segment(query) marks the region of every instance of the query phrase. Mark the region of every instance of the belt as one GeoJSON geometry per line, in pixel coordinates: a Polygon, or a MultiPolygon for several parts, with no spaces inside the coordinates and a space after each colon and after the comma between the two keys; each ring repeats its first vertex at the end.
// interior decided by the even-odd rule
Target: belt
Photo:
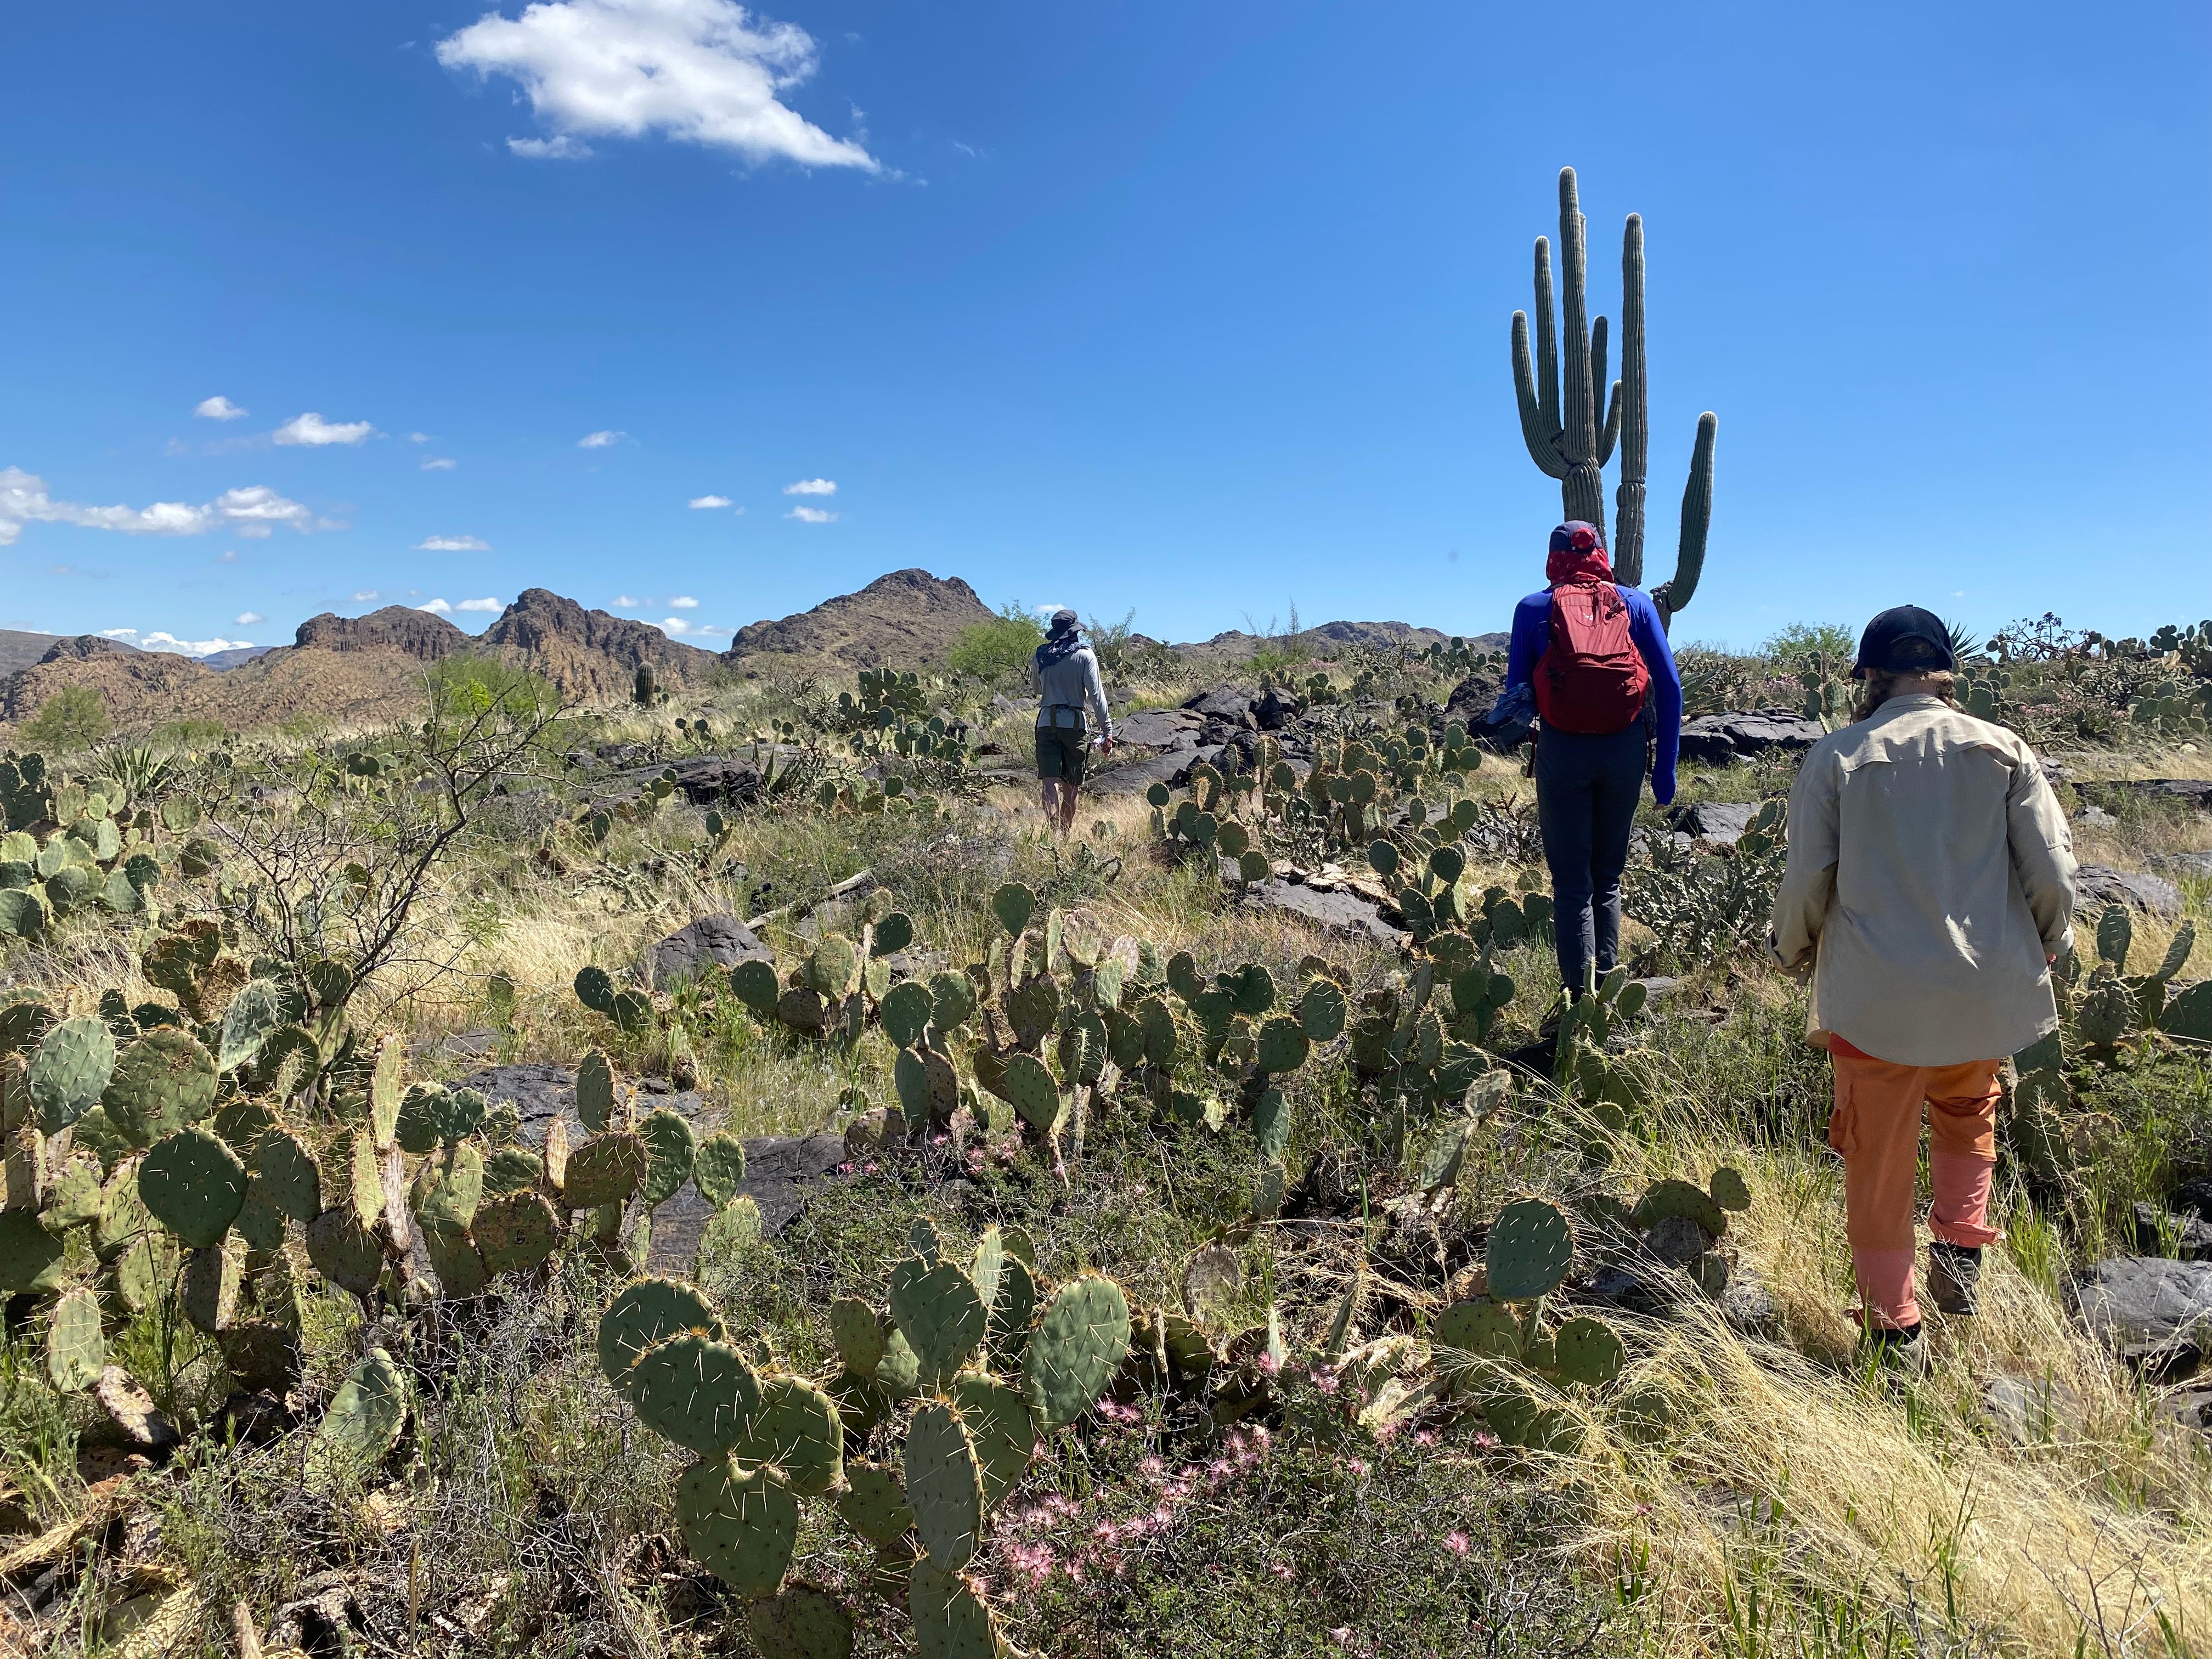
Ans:
{"type": "Polygon", "coordinates": [[[1086,724],[1086,711],[1079,706],[1060,705],[1042,705],[1038,712],[1037,724],[1040,727],[1085,729],[1086,724]],[[1063,720],[1058,717],[1063,714],[1072,715],[1072,719],[1063,720]]]}

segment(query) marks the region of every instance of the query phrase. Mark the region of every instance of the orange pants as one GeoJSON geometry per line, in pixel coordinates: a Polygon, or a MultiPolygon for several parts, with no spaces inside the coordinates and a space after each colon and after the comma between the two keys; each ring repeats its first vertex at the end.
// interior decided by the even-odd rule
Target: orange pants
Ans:
{"type": "Polygon", "coordinates": [[[1983,1246],[2002,1236],[1986,1224],[1995,1161],[1995,1131],[2001,1060],[1920,1067],[1881,1060],[1832,1037],[1835,1098],[1828,1139],[1844,1161],[1848,1236],[1867,1322],[1905,1330],[1920,1322],[1913,1289],[1916,1196],[1923,1105],[1929,1124],[1929,1168],[1934,1195],[1929,1224],[1936,1239],[1964,1246],[1983,1246]]]}

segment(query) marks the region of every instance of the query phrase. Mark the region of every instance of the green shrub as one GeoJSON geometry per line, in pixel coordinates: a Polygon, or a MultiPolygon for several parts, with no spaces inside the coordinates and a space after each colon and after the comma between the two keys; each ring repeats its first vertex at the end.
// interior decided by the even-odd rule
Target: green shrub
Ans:
{"type": "Polygon", "coordinates": [[[87,749],[109,734],[113,726],[99,692],[90,686],[75,685],[62,688],[47,699],[36,715],[19,730],[21,738],[29,744],[60,750],[87,749]]]}
{"type": "Polygon", "coordinates": [[[1043,629],[1033,613],[1017,602],[1008,601],[994,620],[970,624],[957,639],[948,653],[948,665],[955,672],[997,684],[1012,682],[1025,673],[1034,651],[1043,638],[1043,629]]]}
{"type": "Polygon", "coordinates": [[[1794,623],[1778,630],[1762,643],[1759,653],[1796,665],[1807,655],[1817,653],[1849,663],[1856,658],[1858,634],[1850,625],[1839,623],[1794,623]]]}

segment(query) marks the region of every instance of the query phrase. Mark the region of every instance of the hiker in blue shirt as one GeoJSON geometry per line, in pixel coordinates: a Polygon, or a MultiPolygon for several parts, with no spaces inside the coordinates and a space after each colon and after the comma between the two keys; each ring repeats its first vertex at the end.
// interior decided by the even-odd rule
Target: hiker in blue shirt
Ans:
{"type": "Polygon", "coordinates": [[[1665,805],[1674,799],[1682,706],[1680,682],[1658,610],[1646,593],[1615,584],[1599,529],[1584,521],[1568,521],[1551,532],[1546,589],[1521,600],[1514,615],[1504,695],[1495,719],[1516,712],[1537,724],[1534,764],[1540,826],[1553,890],[1557,957],[1561,978],[1571,997],[1616,965],[1621,912],[1620,893],[1636,806],[1647,774],[1656,801],[1665,805]]]}

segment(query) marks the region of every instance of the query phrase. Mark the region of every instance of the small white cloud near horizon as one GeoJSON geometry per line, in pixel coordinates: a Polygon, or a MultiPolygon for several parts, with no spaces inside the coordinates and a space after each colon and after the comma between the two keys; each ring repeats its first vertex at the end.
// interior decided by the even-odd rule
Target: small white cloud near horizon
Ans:
{"type": "Polygon", "coordinates": [[[835,138],[781,101],[781,94],[809,79],[817,66],[816,40],[803,28],[750,15],[733,0],[536,0],[511,19],[495,10],[437,43],[436,58],[447,69],[507,76],[519,82],[547,137],[510,137],[510,152],[530,160],[582,159],[591,155],[587,137],[637,138],[650,135],[737,152],[755,163],[781,158],[808,167],[847,167],[874,173],[883,169],[860,141],[835,138]]]}
{"type": "Polygon", "coordinates": [[[239,556],[235,550],[228,550],[219,556],[219,562],[235,562],[239,556]]]}
{"type": "Polygon", "coordinates": [[[407,440],[410,443],[422,444],[431,441],[429,434],[418,431],[407,434],[407,440]]]}
{"type": "Polygon", "coordinates": [[[264,622],[266,618],[259,613],[249,611],[239,614],[234,620],[237,626],[250,626],[264,622]]]}
{"type": "Polygon", "coordinates": [[[798,481],[784,487],[783,493],[788,495],[818,496],[830,496],[836,493],[838,487],[836,482],[825,478],[817,477],[812,479],[798,481]]]}
{"type": "Polygon", "coordinates": [[[448,614],[453,608],[447,600],[441,598],[436,598],[414,607],[423,611],[439,614],[448,614]]]}
{"type": "Polygon", "coordinates": [[[463,600],[455,607],[459,611],[495,612],[504,610],[504,603],[495,596],[463,600]]]}
{"type": "Polygon", "coordinates": [[[726,508],[732,505],[732,499],[723,495],[710,494],[690,499],[687,505],[693,510],[710,510],[726,508]]]}
{"type": "Polygon", "coordinates": [[[719,636],[729,635],[732,630],[725,627],[692,623],[684,617],[670,617],[663,619],[658,625],[663,632],[672,636],[719,636]]]}
{"type": "Polygon", "coordinates": [[[143,649],[195,657],[204,656],[224,650],[250,648],[251,641],[216,638],[198,641],[185,640],[166,630],[155,630],[142,635],[136,628],[112,628],[100,630],[101,636],[136,643],[143,649]]]}
{"type": "Polygon", "coordinates": [[[458,463],[452,458],[432,457],[424,459],[420,464],[420,470],[426,471],[454,470],[458,463]]]}
{"type": "Polygon", "coordinates": [[[613,603],[619,608],[636,608],[641,603],[637,598],[626,594],[617,596],[613,603]]]}
{"type": "Polygon", "coordinates": [[[786,514],[786,518],[810,524],[823,524],[836,521],[841,516],[836,513],[801,505],[794,507],[786,514]]]}
{"type": "Polygon", "coordinates": [[[314,447],[362,444],[376,433],[369,422],[328,422],[317,412],[308,410],[278,427],[271,434],[272,441],[281,446],[314,447]]]}
{"type": "Polygon", "coordinates": [[[354,592],[350,597],[350,603],[364,603],[374,601],[382,596],[378,590],[363,589],[354,592]]]}
{"type": "Polygon", "coordinates": [[[45,479],[14,466],[0,468],[0,547],[15,544],[27,522],[53,522],[126,534],[199,535],[221,528],[246,538],[267,537],[276,525],[283,524],[302,532],[338,527],[326,520],[317,520],[309,508],[258,485],[229,489],[214,501],[198,506],[182,502],[155,502],[141,510],[123,506],[94,507],[51,498],[45,479]]]}
{"type": "Polygon", "coordinates": [[[250,412],[247,409],[232,403],[226,396],[217,395],[203,400],[194,407],[193,415],[197,417],[224,422],[246,417],[250,412]]]}
{"type": "Polygon", "coordinates": [[[675,596],[667,602],[672,609],[690,610],[698,608],[700,603],[696,598],[689,596],[675,596]]]}
{"type": "Polygon", "coordinates": [[[628,436],[624,431],[611,429],[603,429],[590,433],[578,441],[577,448],[593,449],[612,447],[628,436]]]}
{"type": "Polygon", "coordinates": [[[473,536],[431,536],[416,544],[416,550],[427,550],[456,552],[465,551],[491,551],[489,543],[473,536]]]}

